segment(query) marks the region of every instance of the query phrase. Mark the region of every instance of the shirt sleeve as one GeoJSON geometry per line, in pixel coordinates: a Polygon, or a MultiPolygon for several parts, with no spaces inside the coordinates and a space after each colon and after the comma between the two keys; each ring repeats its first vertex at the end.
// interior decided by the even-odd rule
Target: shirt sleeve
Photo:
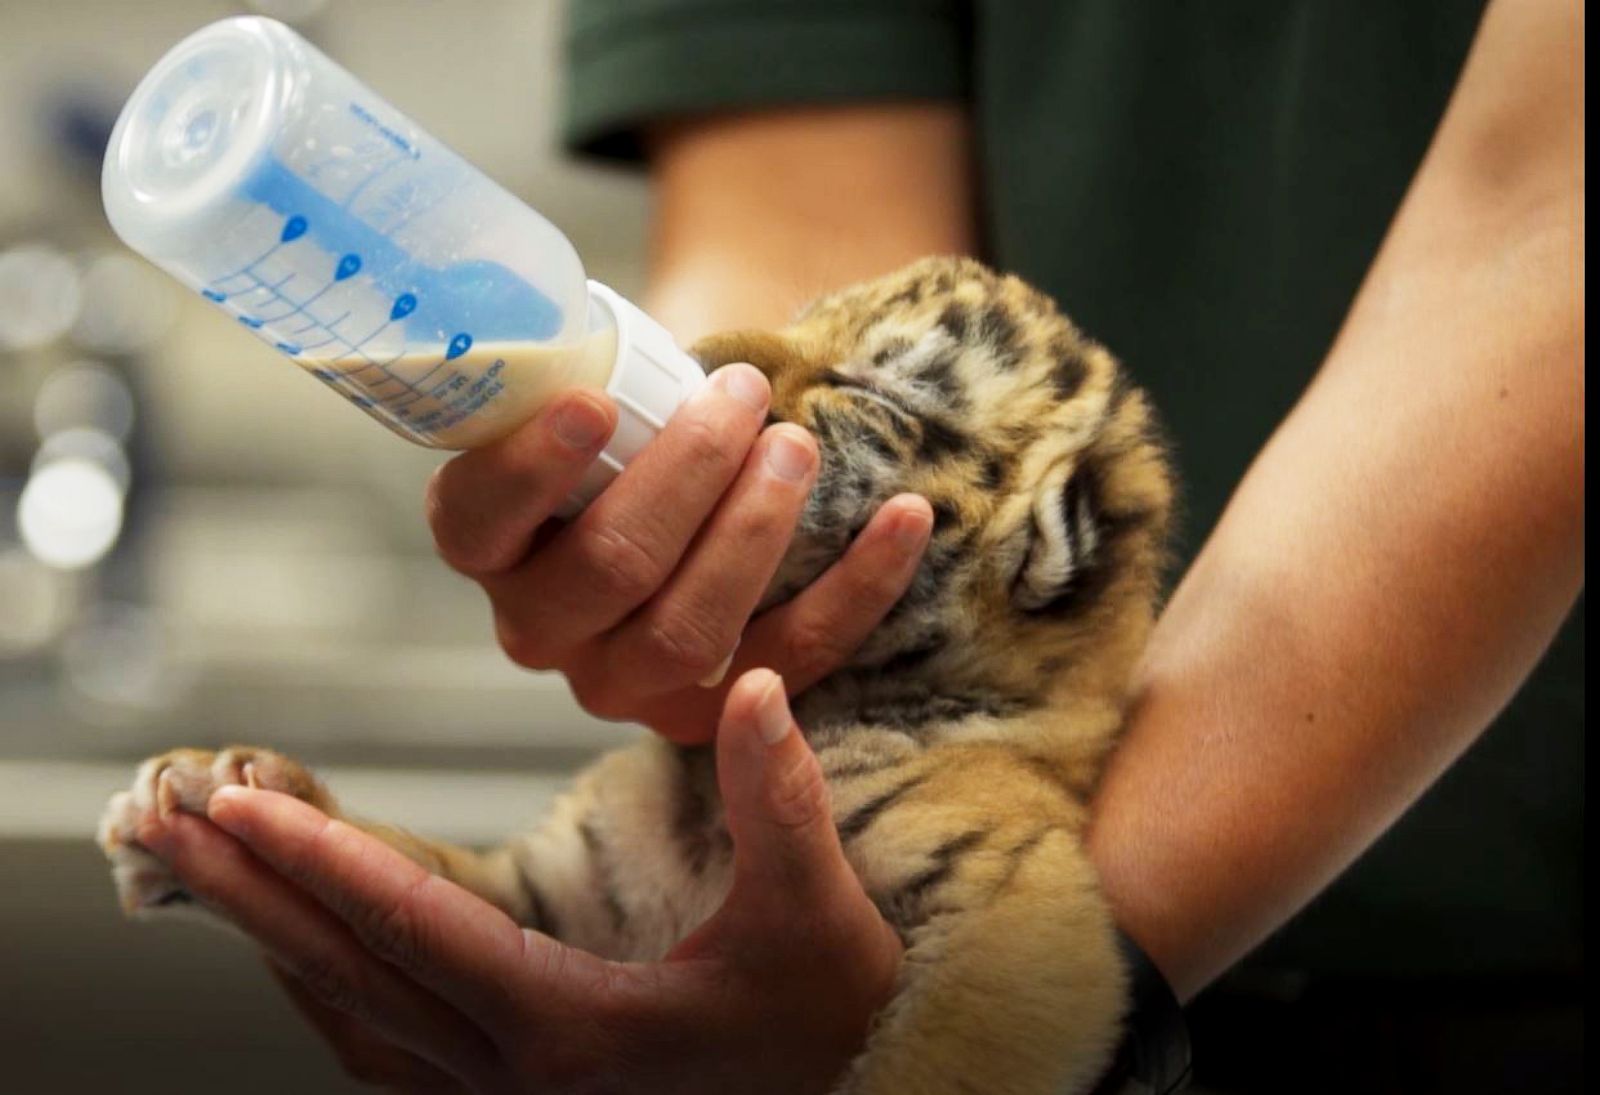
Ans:
{"type": "Polygon", "coordinates": [[[970,15],[964,0],[576,0],[569,4],[565,53],[567,69],[562,136],[569,151],[626,162],[642,159],[642,132],[651,121],[711,112],[772,106],[867,101],[957,99],[966,97],[969,83],[970,15]]]}

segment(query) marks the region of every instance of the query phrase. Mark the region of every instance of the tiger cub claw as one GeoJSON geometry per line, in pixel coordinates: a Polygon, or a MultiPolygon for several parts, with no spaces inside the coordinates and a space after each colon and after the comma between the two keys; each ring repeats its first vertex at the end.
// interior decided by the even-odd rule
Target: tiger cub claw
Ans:
{"type": "Polygon", "coordinates": [[[204,817],[211,794],[220,787],[238,785],[285,792],[325,810],[332,808],[331,800],[316,779],[298,763],[277,753],[247,747],[231,747],[217,752],[182,748],[146,760],[138,769],[130,788],[112,795],[100,818],[96,841],[108,858],[122,908],[129,916],[141,916],[156,910],[190,904],[195,900],[166,864],[138,841],[140,828],[154,817],[164,821],[179,811],[204,817]]]}

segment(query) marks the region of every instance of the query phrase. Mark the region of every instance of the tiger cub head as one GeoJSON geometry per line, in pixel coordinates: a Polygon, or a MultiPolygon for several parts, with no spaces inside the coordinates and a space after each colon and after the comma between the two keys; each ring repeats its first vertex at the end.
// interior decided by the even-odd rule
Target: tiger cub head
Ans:
{"type": "Polygon", "coordinates": [[[835,697],[903,697],[914,706],[930,696],[967,697],[992,705],[1037,704],[1058,689],[1119,699],[1153,620],[1174,489],[1150,405],[1106,349],[1085,337],[1044,294],[967,258],[930,258],[887,276],[822,296],[781,331],[735,331],[702,340],[693,351],[708,368],[746,361],[765,371],[773,385],[772,418],[806,427],[818,438],[822,464],[795,537],[764,603],[786,600],[838,559],[880,504],[899,492],[926,496],[936,515],[932,541],[908,592],[832,684],[835,697]]]}

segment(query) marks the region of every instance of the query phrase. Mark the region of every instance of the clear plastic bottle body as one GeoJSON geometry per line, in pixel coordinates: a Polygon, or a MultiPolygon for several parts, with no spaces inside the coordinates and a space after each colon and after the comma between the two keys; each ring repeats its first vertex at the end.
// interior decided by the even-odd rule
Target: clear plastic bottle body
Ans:
{"type": "Polygon", "coordinates": [[[578,254],[558,229],[452,152],[290,30],[268,18],[240,17],[208,26],[175,46],[141,82],[116,124],[104,164],[103,189],[108,217],[122,239],[390,428],[419,444],[466,449],[495,439],[527,419],[551,392],[566,385],[606,385],[616,353],[615,319],[607,309],[589,309],[590,292],[578,254]]]}

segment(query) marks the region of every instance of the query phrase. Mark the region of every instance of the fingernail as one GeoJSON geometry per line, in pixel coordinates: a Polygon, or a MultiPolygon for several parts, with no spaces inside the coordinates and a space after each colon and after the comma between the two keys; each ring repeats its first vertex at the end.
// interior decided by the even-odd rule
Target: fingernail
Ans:
{"type": "Polygon", "coordinates": [[[737,645],[735,650],[720,662],[717,667],[697,682],[697,686],[703,688],[716,688],[723,682],[732,664],[737,651],[737,645]]]}
{"type": "Polygon", "coordinates": [[[766,454],[766,464],[778,478],[790,482],[802,480],[810,471],[813,461],[811,449],[793,437],[776,430],[769,439],[766,454]]]}
{"type": "Polygon", "coordinates": [[[775,674],[772,681],[758,703],[755,712],[758,733],[765,744],[772,746],[783,740],[789,732],[792,722],[787,705],[783,680],[775,674]]]}
{"type": "Polygon", "coordinates": [[[725,366],[714,373],[710,380],[724,391],[757,412],[765,411],[770,395],[770,390],[764,376],[751,365],[739,363],[725,366]]]}
{"type": "Polygon", "coordinates": [[[575,400],[558,409],[555,420],[555,431],[559,440],[571,449],[582,451],[592,448],[604,434],[608,426],[607,418],[598,407],[586,400],[575,400]]]}
{"type": "Polygon", "coordinates": [[[909,552],[919,549],[927,540],[931,532],[932,522],[930,516],[918,509],[900,514],[895,521],[892,530],[895,541],[903,549],[909,552]]]}

